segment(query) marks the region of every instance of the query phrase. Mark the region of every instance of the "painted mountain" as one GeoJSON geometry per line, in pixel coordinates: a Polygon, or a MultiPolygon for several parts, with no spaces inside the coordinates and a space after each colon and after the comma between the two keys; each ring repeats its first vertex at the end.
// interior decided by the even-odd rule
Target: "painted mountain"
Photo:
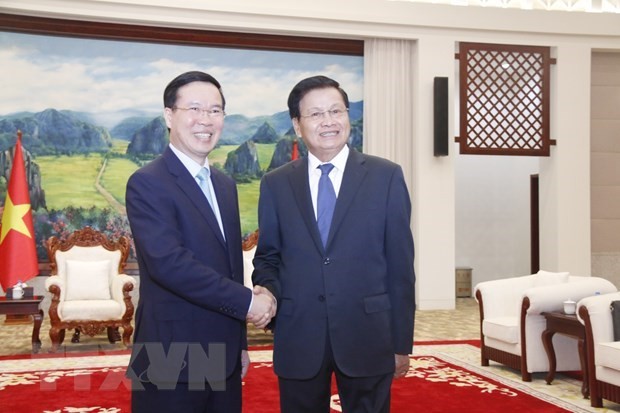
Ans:
{"type": "MultiPolygon", "coordinates": [[[[38,113],[23,112],[0,117],[0,152],[15,145],[16,130],[21,130],[23,134],[23,143],[33,155],[76,154],[109,151],[112,145],[112,138],[129,141],[128,154],[156,155],[162,152],[168,141],[167,130],[162,116],[130,116],[109,129],[97,124],[93,115],[86,113],[54,109],[50,108],[38,113]]],[[[250,118],[243,115],[230,115],[226,117],[225,127],[220,141],[220,145],[240,145],[250,139],[257,143],[274,143],[291,132],[292,125],[287,110],[268,116],[259,116],[250,118]]],[[[362,113],[363,101],[351,102],[350,115],[352,128],[351,145],[361,149],[362,140],[362,113]]]]}
{"type": "Polygon", "coordinates": [[[95,125],[87,114],[69,111],[61,111],[54,109],[47,109],[37,113],[22,113],[6,116],[0,118],[0,150],[6,150],[15,144],[17,130],[21,130],[23,134],[23,146],[29,150],[33,155],[74,154],[97,152],[108,152],[112,145],[111,134],[103,127],[95,125]]]}

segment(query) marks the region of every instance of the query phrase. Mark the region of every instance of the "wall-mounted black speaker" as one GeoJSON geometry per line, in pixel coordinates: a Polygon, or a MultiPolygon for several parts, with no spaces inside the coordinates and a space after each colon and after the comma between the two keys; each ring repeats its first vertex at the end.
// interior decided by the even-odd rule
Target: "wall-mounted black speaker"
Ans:
{"type": "Polygon", "coordinates": [[[434,156],[447,156],[449,152],[448,125],[448,77],[435,77],[434,80],[434,156]]]}

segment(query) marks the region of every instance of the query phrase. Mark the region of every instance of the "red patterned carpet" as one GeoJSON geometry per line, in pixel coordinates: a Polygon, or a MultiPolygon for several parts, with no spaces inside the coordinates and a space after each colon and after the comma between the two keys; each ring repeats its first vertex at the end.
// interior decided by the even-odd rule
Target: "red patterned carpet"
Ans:
{"type": "MultiPolygon", "coordinates": [[[[588,408],[588,401],[576,397],[574,401],[536,390],[537,383],[528,385],[519,381],[517,375],[496,366],[482,369],[468,358],[477,358],[479,349],[469,344],[438,344],[433,345],[416,345],[407,377],[394,382],[392,413],[407,413],[415,411],[428,413],[439,412],[502,413],[506,411],[543,412],[548,413],[602,411],[588,408]]],[[[0,359],[0,412],[84,412],[107,413],[129,412],[129,392],[124,373],[129,356],[124,352],[106,355],[54,357],[44,356],[0,359]]],[[[273,373],[271,361],[271,350],[258,350],[250,352],[253,362],[244,383],[244,413],[279,413],[278,404],[277,379],[273,373]]],[[[566,386],[578,396],[580,383],[570,379],[546,388],[564,391],[566,386]]],[[[336,393],[332,398],[332,412],[340,412],[338,397],[336,393]]],[[[540,377],[534,380],[545,383],[540,377]]]]}
{"type": "MultiPolygon", "coordinates": [[[[490,413],[510,411],[557,413],[570,411],[498,382],[473,373],[434,356],[411,356],[409,372],[406,377],[395,381],[392,388],[392,413],[422,412],[427,413],[463,412],[474,413],[490,413]]],[[[279,412],[277,405],[277,380],[271,369],[271,363],[255,363],[252,371],[248,374],[244,391],[244,413],[272,413],[279,412]],[[270,391],[265,393],[265,388],[270,391]]],[[[334,384],[332,392],[331,408],[333,412],[342,412],[334,384]]]]}

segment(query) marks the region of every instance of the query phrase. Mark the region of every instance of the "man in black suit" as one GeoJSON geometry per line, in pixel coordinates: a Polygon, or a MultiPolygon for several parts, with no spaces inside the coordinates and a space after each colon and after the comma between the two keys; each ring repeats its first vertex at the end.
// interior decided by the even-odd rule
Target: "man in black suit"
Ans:
{"type": "Polygon", "coordinates": [[[389,412],[391,379],[404,376],[409,366],[409,354],[412,349],[415,306],[414,244],[410,226],[411,202],[400,166],[382,158],[362,154],[347,146],[351,128],[348,113],[349,101],[346,93],[336,81],[322,75],[301,80],[289,94],[288,107],[296,134],[302,138],[308,149],[308,156],[289,163],[265,175],[261,183],[259,206],[259,238],[254,263],[253,283],[271,290],[279,303],[274,326],[274,368],[279,380],[281,413],[329,413],[331,377],[335,373],[343,412],[389,412]]]}
{"type": "Polygon", "coordinates": [[[164,92],[164,117],[170,133],[170,144],[161,156],[135,172],[127,183],[126,199],[127,213],[135,243],[140,273],[140,295],[136,314],[133,352],[127,374],[132,380],[132,412],[167,412],[241,413],[241,380],[249,364],[246,333],[246,319],[263,328],[275,313],[275,301],[267,290],[258,286],[253,291],[243,286],[243,266],[238,198],[234,181],[216,169],[210,167],[207,156],[217,144],[224,124],[225,99],[218,81],[206,73],[194,71],[181,74],[170,82],[164,92]]]}

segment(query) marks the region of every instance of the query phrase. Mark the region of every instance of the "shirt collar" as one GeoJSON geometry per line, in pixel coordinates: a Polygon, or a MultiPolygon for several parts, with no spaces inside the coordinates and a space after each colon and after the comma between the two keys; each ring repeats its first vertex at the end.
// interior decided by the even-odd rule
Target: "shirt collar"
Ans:
{"type": "MultiPolygon", "coordinates": [[[[346,144],[339,153],[327,163],[333,164],[336,169],[343,172],[347,161],[350,149],[346,144]]],[[[310,152],[308,152],[308,159],[309,171],[314,171],[319,165],[324,164],[319,159],[310,152]]]]}
{"type": "Polygon", "coordinates": [[[208,158],[205,159],[205,165],[200,165],[188,156],[175,147],[171,142],[169,145],[174,154],[178,157],[181,162],[190,173],[192,177],[196,177],[199,172],[203,167],[210,170],[209,165],[208,158]]]}

